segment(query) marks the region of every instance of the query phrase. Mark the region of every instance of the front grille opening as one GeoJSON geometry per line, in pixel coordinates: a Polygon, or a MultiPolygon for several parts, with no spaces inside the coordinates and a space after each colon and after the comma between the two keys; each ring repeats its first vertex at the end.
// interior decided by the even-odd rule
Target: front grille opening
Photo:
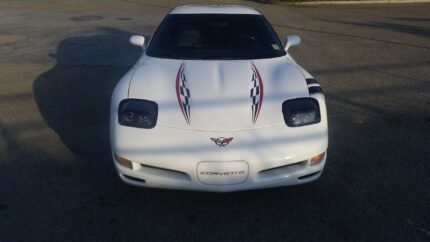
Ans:
{"type": "Polygon", "coordinates": [[[186,173],[179,171],[164,168],[140,164],[141,168],[140,167],[142,174],[147,174],[153,176],[164,177],[162,178],[172,180],[179,181],[184,181],[188,182],[191,181],[191,177],[186,173]]]}
{"type": "Polygon", "coordinates": [[[146,183],[147,182],[143,179],[141,179],[129,176],[122,174],[124,177],[128,179],[133,181],[142,183],[146,183]]]}
{"type": "Polygon", "coordinates": [[[307,161],[305,160],[303,161],[302,161],[286,165],[278,167],[268,169],[260,171],[258,174],[260,178],[272,178],[278,176],[283,176],[286,174],[293,173],[298,171],[306,167],[307,161]]]}
{"type": "Polygon", "coordinates": [[[299,180],[310,178],[320,173],[320,171],[318,171],[304,176],[302,176],[297,179],[301,179],[299,180]]]}

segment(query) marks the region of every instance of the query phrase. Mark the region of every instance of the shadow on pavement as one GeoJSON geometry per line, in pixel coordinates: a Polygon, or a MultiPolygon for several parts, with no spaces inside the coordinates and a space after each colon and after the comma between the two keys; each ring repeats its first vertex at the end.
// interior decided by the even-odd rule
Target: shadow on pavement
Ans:
{"type": "Polygon", "coordinates": [[[49,55],[56,59],[56,64],[53,68],[37,77],[33,85],[34,96],[41,114],[48,125],[58,134],[62,141],[71,151],[84,160],[103,160],[110,159],[109,132],[109,112],[111,94],[116,83],[136,61],[141,53],[140,48],[132,46],[128,42],[131,33],[109,28],[104,28],[97,35],[72,37],[64,40],[58,45],[56,53],[49,55]]]}
{"type": "MultiPolygon", "coordinates": [[[[340,23],[351,25],[353,25],[363,27],[367,27],[383,29],[396,32],[403,33],[411,34],[423,37],[430,37],[430,28],[412,25],[400,24],[396,23],[382,22],[378,22],[376,21],[368,23],[352,22],[344,21],[340,21],[340,23]]],[[[418,21],[420,20],[415,20],[418,21]]],[[[426,20],[421,20],[424,21],[426,20]]]]}

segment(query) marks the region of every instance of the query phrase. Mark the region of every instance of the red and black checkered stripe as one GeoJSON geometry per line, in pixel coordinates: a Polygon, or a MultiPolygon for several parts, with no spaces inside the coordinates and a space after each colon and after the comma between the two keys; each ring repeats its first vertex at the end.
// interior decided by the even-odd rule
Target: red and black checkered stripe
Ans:
{"type": "Polygon", "coordinates": [[[263,101],[264,92],[264,88],[262,79],[258,70],[254,64],[252,64],[252,76],[251,83],[250,96],[252,100],[252,105],[251,109],[252,113],[252,122],[255,124],[258,118],[261,108],[263,101]]]}
{"type": "Polygon", "coordinates": [[[177,73],[176,82],[176,91],[178,103],[182,112],[187,123],[188,124],[190,124],[190,97],[191,99],[190,91],[187,86],[187,81],[184,73],[185,65],[186,64],[182,63],[181,64],[177,73]]]}

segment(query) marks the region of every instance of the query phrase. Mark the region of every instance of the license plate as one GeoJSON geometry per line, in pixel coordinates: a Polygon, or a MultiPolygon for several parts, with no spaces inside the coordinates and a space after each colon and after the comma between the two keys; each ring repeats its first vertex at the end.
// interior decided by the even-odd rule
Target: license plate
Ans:
{"type": "Polygon", "coordinates": [[[198,164],[197,170],[198,174],[198,178],[201,183],[211,185],[231,185],[243,183],[247,180],[249,171],[247,162],[243,161],[231,161],[219,162],[207,161],[203,161],[198,164]]]}

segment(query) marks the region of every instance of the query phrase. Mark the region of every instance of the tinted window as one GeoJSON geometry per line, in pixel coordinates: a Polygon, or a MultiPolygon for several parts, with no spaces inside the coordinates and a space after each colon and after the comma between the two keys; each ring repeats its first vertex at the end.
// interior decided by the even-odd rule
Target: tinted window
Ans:
{"type": "Polygon", "coordinates": [[[189,59],[252,59],[277,57],[286,55],[279,40],[270,25],[263,16],[257,15],[205,14],[171,14],[166,17],[155,34],[147,51],[147,55],[155,57],[166,58],[189,59]]]}

